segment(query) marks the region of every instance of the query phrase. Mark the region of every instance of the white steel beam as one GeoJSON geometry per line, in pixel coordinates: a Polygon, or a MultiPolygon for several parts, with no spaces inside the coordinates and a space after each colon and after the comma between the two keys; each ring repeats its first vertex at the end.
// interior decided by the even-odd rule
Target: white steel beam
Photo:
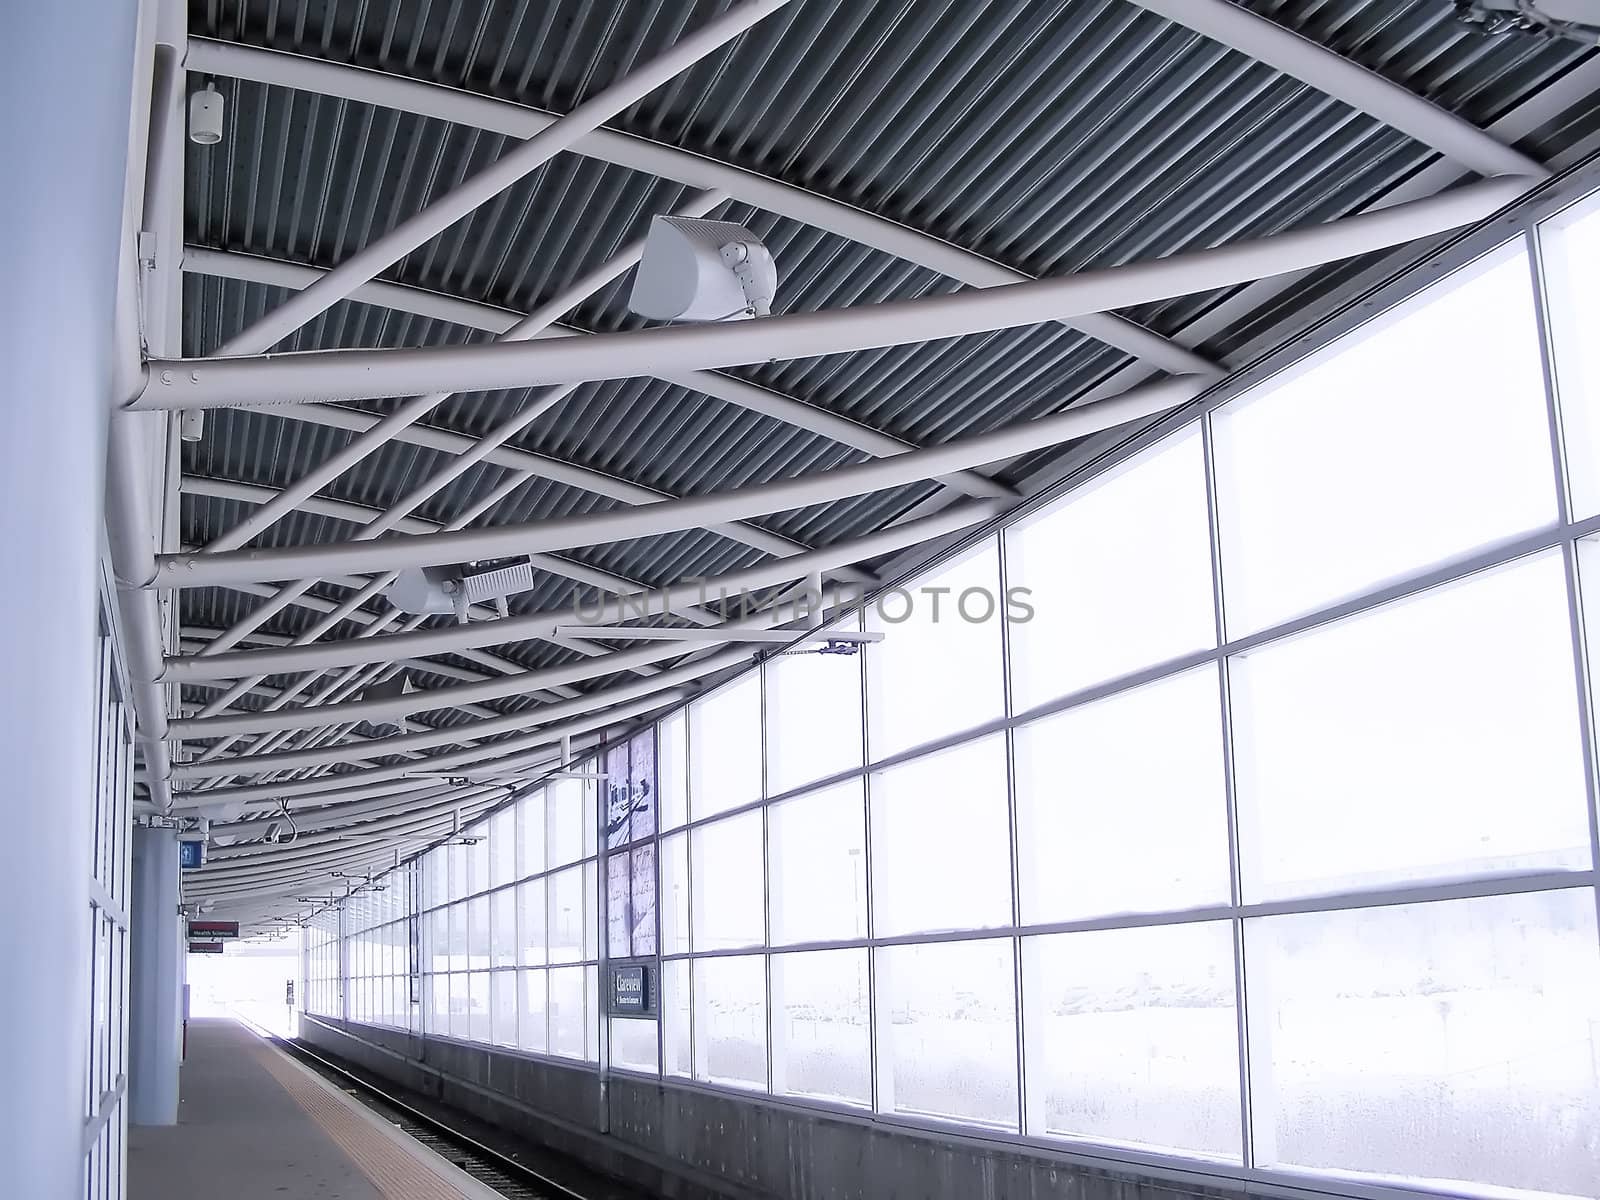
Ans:
{"type": "Polygon", "coordinates": [[[158,586],[194,586],[243,580],[266,580],[318,575],[326,570],[387,571],[418,565],[498,558],[658,535],[841,500],[1028,453],[1163,412],[1203,391],[1209,382],[1181,376],[1133,389],[1120,397],[910,453],[775,482],[615,512],[382,541],[358,541],[269,550],[246,550],[206,556],[162,555],[158,586]]]}
{"type": "MultiPolygon", "coordinates": [[[[387,795],[405,784],[431,785],[437,781],[407,778],[421,766],[430,770],[462,767],[465,774],[492,766],[496,769],[532,768],[553,758],[546,751],[559,747],[564,739],[621,724],[672,703],[683,695],[684,688],[669,688],[655,694],[526,735],[508,738],[490,745],[441,754],[401,766],[364,769],[288,783],[249,786],[204,792],[178,792],[174,798],[174,811],[211,811],[262,802],[317,795],[322,803],[387,795]]],[[[740,649],[720,665],[729,667],[749,654],[740,649]]]]}
{"type": "MultiPolygon", "coordinates": [[[[186,740],[285,729],[331,721],[390,722],[415,713],[485,700],[520,695],[557,684],[575,683],[683,655],[680,641],[606,653],[599,657],[480,683],[421,691],[395,699],[362,701],[174,721],[173,736],[186,740]]],[[[686,674],[683,666],[656,674],[636,683],[613,687],[520,712],[468,724],[370,740],[363,744],[363,754],[388,754],[480,740],[640,696],[702,675],[698,664],[686,674]]],[[[174,766],[174,778],[185,779],[240,772],[241,760],[251,772],[339,764],[350,754],[346,748],[335,747],[322,750],[250,755],[244,759],[196,760],[174,766]]],[[[759,641],[750,635],[795,619],[779,611],[746,621],[729,622],[726,627],[697,632],[735,642],[759,641]]],[[[779,640],[795,641],[803,635],[797,629],[779,640]]]]}
{"type": "MultiPolygon", "coordinates": [[[[312,646],[236,651],[225,655],[168,658],[162,678],[166,683],[232,677],[256,673],[266,674],[450,653],[457,654],[476,646],[501,644],[546,636],[558,624],[579,621],[593,615],[577,604],[560,610],[505,619],[312,646]]],[[[781,585],[835,569],[842,564],[875,558],[967,528],[1001,514],[1002,503],[973,501],[937,514],[903,523],[797,558],[778,561],[708,579],[688,579],[666,588],[631,592],[626,602],[630,611],[658,612],[715,595],[781,585]]]]}
{"type": "Polygon", "coordinates": [[[209,408],[380,398],[420,387],[483,390],[606,379],[853,352],[1030,325],[1087,312],[1116,309],[1217,289],[1372,252],[1477,222],[1520,197],[1535,180],[1519,177],[1481,181],[1440,195],[1307,228],[1161,259],[1002,287],[836,310],[776,316],[742,323],[672,327],[507,345],[315,352],[222,360],[151,360],[147,387],[129,402],[136,408],[209,408]]]}
{"type": "Polygon", "coordinates": [[[221,356],[263,352],[350,294],[360,286],[568,148],[580,138],[718,50],[791,0],[745,0],[644,64],[592,96],[511,151],[370,242],[311,285],[226,342],[219,350],[221,356]]]}
{"type": "MultiPolygon", "coordinates": [[[[660,376],[664,381],[780,421],[875,456],[898,454],[916,448],[910,443],[818,406],[718,371],[689,371],[660,376]]],[[[518,315],[490,305],[390,283],[372,282],[357,290],[353,298],[368,304],[504,335],[518,323],[518,315]]],[[[306,287],[325,272],[317,268],[245,254],[190,247],[185,252],[185,272],[297,289],[306,287]]],[[[1017,498],[1015,491],[977,472],[965,472],[940,481],[975,497],[1017,498]]],[[[552,323],[535,337],[584,337],[583,331],[552,323]]],[[[304,410],[292,409],[279,414],[300,419],[304,410]]]]}
{"type": "Polygon", "coordinates": [[[1137,6],[1242,53],[1343,102],[1485,176],[1524,176],[1536,179],[1549,174],[1545,167],[1464,119],[1404,87],[1314,41],[1228,0],[1129,0],[1137,6]]]}
{"type": "MultiPolygon", "coordinates": [[[[595,129],[570,146],[575,153],[700,188],[721,190],[736,200],[812,226],[916,264],[973,287],[985,288],[1027,281],[1028,275],[889,219],[770,178],[678,148],[605,129],[595,129]]],[[[535,136],[558,119],[552,113],[391,74],[308,57],[204,39],[190,39],[186,63],[189,70],[238,78],[380,106],[523,139],[535,136]]],[[[1218,369],[1202,356],[1112,313],[1079,313],[1069,322],[1084,333],[1173,373],[1206,374],[1218,369]]]]}

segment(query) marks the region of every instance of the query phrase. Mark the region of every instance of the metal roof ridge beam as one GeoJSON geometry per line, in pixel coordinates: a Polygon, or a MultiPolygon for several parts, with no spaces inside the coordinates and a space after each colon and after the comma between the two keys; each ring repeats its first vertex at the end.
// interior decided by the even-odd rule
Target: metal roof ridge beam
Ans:
{"type": "MultiPolygon", "coordinates": [[[[276,523],[306,499],[390,441],[397,433],[422,419],[455,394],[451,391],[439,391],[407,399],[370,429],[362,433],[200,550],[203,554],[238,548],[276,523]]],[[[500,342],[524,341],[537,336],[563,314],[593,296],[637,263],[643,252],[644,239],[634,240],[498,336],[500,342]]],[[[719,193],[702,192],[676,210],[682,216],[702,216],[726,199],[719,193]]],[[[571,392],[571,387],[552,397],[543,397],[528,406],[529,421],[571,392]]],[[[467,469],[448,466],[429,482],[434,492],[467,469]]],[[[523,427],[515,424],[510,430],[485,436],[503,441],[523,427]]],[[[374,521],[400,520],[387,511],[374,521]]]]}
{"type": "Polygon", "coordinates": [[[1251,282],[1267,276],[1350,258],[1478,222],[1521,196],[1536,179],[1503,177],[1467,185],[1449,192],[1331,222],[1169,257],[1001,287],[823,311],[775,316],[733,325],[679,326],[518,344],[390,350],[343,350],[222,360],[152,360],[145,391],[129,403],[138,408],[202,408],[380,398],[419,384],[481,390],[605,379],[819,356],[917,343],[1036,324],[1076,313],[1122,308],[1251,282]]]}
{"type": "MultiPolygon", "coordinates": [[[[437,770],[461,767],[465,776],[489,766],[498,769],[528,769],[532,774],[547,766],[553,769],[559,764],[547,755],[533,762],[526,761],[534,754],[560,745],[563,740],[625,722],[655,710],[683,695],[685,688],[665,687],[649,696],[526,735],[491,744],[433,756],[399,766],[357,770],[300,781],[196,792],[179,792],[174,795],[174,811],[205,811],[316,795],[321,803],[331,803],[330,796],[346,799],[367,798],[403,788],[409,773],[420,768],[437,770]]],[[[732,659],[706,668],[706,673],[734,664],[732,659]]]]}
{"type": "MultiPolygon", "coordinates": [[[[525,640],[583,616],[580,605],[558,610],[497,620],[436,628],[360,641],[351,639],[314,646],[243,650],[213,657],[183,656],[167,658],[161,682],[183,683],[194,680],[237,677],[240,673],[274,673],[363,662],[386,661],[460,652],[469,648],[525,640]]],[[[734,593],[790,583],[845,563],[870,559],[953,533],[998,515],[1003,509],[1001,503],[973,501],[934,515],[890,527],[797,558],[780,560],[706,579],[691,579],[663,588],[643,588],[631,594],[630,610],[659,611],[663,606],[708,594],[734,593]]]]}
{"type": "Polygon", "coordinates": [[[1536,179],[1548,176],[1548,169],[1482,129],[1420,95],[1321,44],[1228,0],[1129,0],[1133,4],[1265,64],[1343,102],[1484,176],[1525,176],[1536,179]]]}
{"type": "MultiPolygon", "coordinates": [[[[602,128],[583,136],[571,148],[575,153],[693,186],[721,189],[738,201],[814,227],[918,265],[972,287],[985,288],[1026,281],[1029,275],[897,221],[734,165],[640,137],[602,128]]],[[[186,62],[188,69],[333,96],[526,139],[548,127],[556,115],[515,103],[374,70],[304,56],[209,39],[190,38],[186,62]]],[[[1084,313],[1064,322],[1097,339],[1173,373],[1206,373],[1220,370],[1203,356],[1130,320],[1110,313],[1084,313]]]]}
{"type": "Polygon", "coordinates": [[[1137,387],[1118,397],[1013,424],[990,432],[899,455],[772,482],[621,511],[372,542],[347,542],[206,556],[176,555],[159,556],[161,584],[197,584],[310,576],[332,567],[362,571],[387,571],[413,566],[502,557],[641,538],[828,503],[901,486],[1051,446],[1157,414],[1194,397],[1211,384],[1209,380],[1178,376],[1137,387]]]}
{"type": "MultiPolygon", "coordinates": [[[[478,684],[462,684],[387,700],[363,701],[270,713],[252,713],[174,722],[173,736],[183,739],[291,728],[320,721],[382,722],[398,720],[411,713],[458,706],[467,702],[518,696],[559,683],[573,683],[684,655],[681,643],[657,643],[478,684]]],[[[363,756],[418,751],[491,737],[571,715],[580,715],[601,704],[611,704],[645,695],[684,679],[698,679],[698,670],[685,674],[681,666],[627,685],[613,687],[523,711],[461,725],[369,740],[362,745],[363,756]]],[[[339,764],[350,754],[347,748],[338,747],[260,754],[213,761],[199,759],[173,767],[175,778],[189,779],[240,772],[239,762],[251,773],[339,764]]],[[[793,611],[776,610],[754,619],[727,622],[722,628],[730,632],[771,629],[795,619],[793,611]]],[[[741,657],[749,657],[757,648],[736,646],[741,657]]],[[[833,607],[838,594],[825,599],[823,608],[833,607]]]]}
{"type": "MultiPolygon", "coordinates": [[[[888,433],[800,399],[721,372],[689,371],[661,377],[664,381],[767,416],[874,456],[897,454],[917,447],[888,433]]],[[[353,298],[393,310],[441,319],[504,335],[515,315],[492,306],[390,283],[371,283],[357,290],[353,298]]],[[[251,255],[186,246],[184,266],[192,273],[301,289],[326,272],[319,268],[251,255]]],[[[951,487],[977,497],[1016,498],[1014,491],[977,472],[969,472],[940,481],[951,487]]],[[[549,322],[537,337],[589,337],[584,331],[549,322]]],[[[283,415],[299,417],[298,410],[283,415]]]]}
{"type": "Polygon", "coordinates": [[[262,353],[366,282],[562,152],[585,135],[717,51],[762,20],[784,7],[791,0],[744,0],[617,81],[609,85],[483,169],[354,253],[317,281],[232,338],[218,352],[222,355],[262,353]]]}

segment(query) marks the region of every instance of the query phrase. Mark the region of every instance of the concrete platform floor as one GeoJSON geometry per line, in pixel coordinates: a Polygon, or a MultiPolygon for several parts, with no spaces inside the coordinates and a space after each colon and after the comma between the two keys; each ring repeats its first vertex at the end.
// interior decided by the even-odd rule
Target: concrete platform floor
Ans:
{"type": "Polygon", "coordinates": [[[189,1026],[188,1058],[182,1070],[179,1124],[169,1127],[136,1127],[130,1130],[128,1178],[130,1200],[494,1200],[497,1195],[235,1021],[195,1019],[189,1026]]]}

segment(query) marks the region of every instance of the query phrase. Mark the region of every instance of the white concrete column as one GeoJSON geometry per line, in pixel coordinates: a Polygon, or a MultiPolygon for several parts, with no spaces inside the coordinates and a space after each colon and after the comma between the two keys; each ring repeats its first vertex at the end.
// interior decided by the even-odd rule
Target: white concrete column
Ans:
{"type": "Polygon", "coordinates": [[[5,770],[0,792],[0,957],[7,979],[0,991],[0,1192],[16,1197],[73,1197],[82,1193],[92,948],[89,908],[96,764],[95,699],[96,616],[107,415],[113,400],[114,327],[138,5],[97,0],[52,0],[6,6],[6,62],[0,73],[0,438],[0,554],[11,578],[0,594],[0,751],[5,770]]]}
{"type": "Polygon", "coordinates": [[[129,1087],[129,1120],[134,1125],[173,1125],[178,1120],[182,994],[185,963],[179,915],[180,895],[179,845],[173,829],[141,828],[134,830],[130,906],[129,1087]]]}

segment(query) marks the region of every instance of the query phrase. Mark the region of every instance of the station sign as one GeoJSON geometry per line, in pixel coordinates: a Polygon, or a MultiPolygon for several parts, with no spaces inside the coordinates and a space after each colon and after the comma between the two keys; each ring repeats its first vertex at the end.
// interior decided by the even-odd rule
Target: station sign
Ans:
{"type": "Polygon", "coordinates": [[[181,869],[197,869],[203,866],[205,861],[205,842],[197,840],[184,840],[179,842],[179,864],[181,869]]]}
{"type": "Polygon", "coordinates": [[[653,1016],[655,1012],[655,1000],[650,967],[642,964],[613,965],[610,970],[609,1009],[611,1015],[640,1017],[653,1016]]]}
{"type": "Polygon", "coordinates": [[[189,941],[188,950],[190,954],[224,954],[224,942],[203,942],[189,941]]]}
{"type": "Polygon", "coordinates": [[[190,920],[188,924],[188,936],[191,941],[220,941],[237,939],[240,935],[238,921],[190,920]]]}

